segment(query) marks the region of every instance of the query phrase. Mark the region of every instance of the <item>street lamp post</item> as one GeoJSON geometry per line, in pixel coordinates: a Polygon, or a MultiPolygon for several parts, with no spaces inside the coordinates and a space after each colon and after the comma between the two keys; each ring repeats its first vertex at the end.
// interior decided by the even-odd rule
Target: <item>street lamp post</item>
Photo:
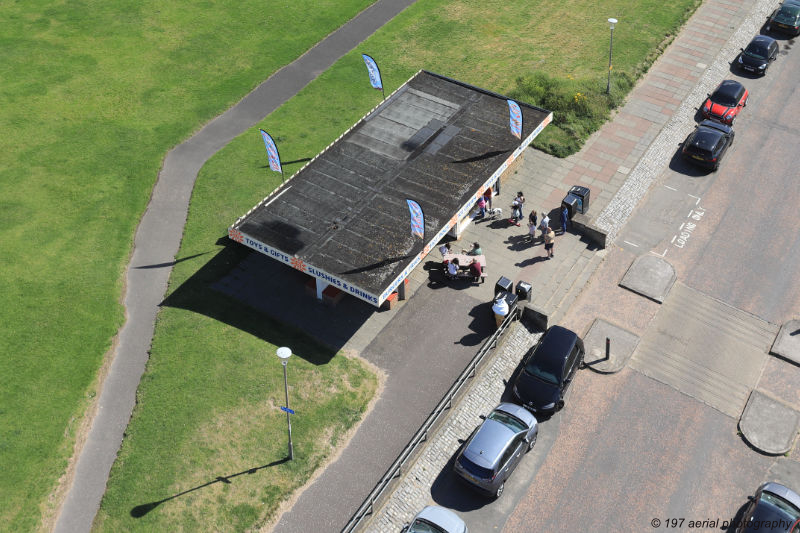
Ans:
{"type": "Polygon", "coordinates": [[[613,38],[613,32],[615,25],[618,21],[614,18],[609,18],[608,21],[610,28],[611,33],[610,38],[609,56],[608,73],[607,94],[610,94],[610,80],[612,65],[613,38]]]}
{"type": "Polygon", "coordinates": [[[293,450],[291,426],[289,400],[288,393],[287,366],[288,360],[292,354],[291,348],[285,347],[280,347],[277,351],[277,356],[280,358],[283,368],[285,391],[286,409],[288,432],[288,442],[289,460],[293,460],[293,450]]]}

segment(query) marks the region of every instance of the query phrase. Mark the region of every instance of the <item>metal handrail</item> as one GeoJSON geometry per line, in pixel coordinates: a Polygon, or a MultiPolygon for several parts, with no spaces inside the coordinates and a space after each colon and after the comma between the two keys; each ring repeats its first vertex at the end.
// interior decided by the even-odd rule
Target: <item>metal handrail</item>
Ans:
{"type": "Polygon", "coordinates": [[[451,407],[453,398],[458,394],[467,380],[475,375],[475,370],[489,351],[494,348],[500,335],[520,316],[519,308],[515,306],[498,328],[484,343],[480,349],[428,417],[397,458],[382,477],[362,504],[343,529],[341,533],[351,533],[359,526],[366,516],[373,512],[373,505],[384,492],[392,480],[399,476],[403,467],[422,442],[427,440],[429,430],[438,420],[441,414],[451,407]]]}

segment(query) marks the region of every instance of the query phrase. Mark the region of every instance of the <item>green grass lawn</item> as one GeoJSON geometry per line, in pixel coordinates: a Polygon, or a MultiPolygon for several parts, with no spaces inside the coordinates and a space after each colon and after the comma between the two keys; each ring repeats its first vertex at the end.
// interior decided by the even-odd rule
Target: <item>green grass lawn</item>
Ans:
{"type": "MultiPolygon", "coordinates": [[[[280,464],[223,482],[202,486],[222,476],[276,460],[285,455],[284,420],[274,407],[280,403],[280,373],[272,347],[258,339],[292,345],[294,332],[274,333],[272,324],[249,311],[207,288],[247,252],[240,246],[214,246],[230,225],[280,182],[280,176],[265,169],[266,156],[256,127],[231,142],[204,166],[198,179],[179,257],[192,258],[175,266],[167,306],[162,308],[148,370],[139,391],[140,400],[102,504],[96,527],[97,531],[138,530],[152,531],[209,529],[242,530],[265,523],[290,490],[303,483],[336,441],[316,440],[310,431],[296,435],[303,450],[293,464],[280,464]],[[156,506],[147,504],[182,494],[156,506]]],[[[502,93],[542,95],[541,88],[560,88],[560,98],[546,104],[536,99],[524,101],[545,106],[562,105],[572,116],[554,145],[566,146],[588,132],[595,115],[568,104],[578,92],[604,98],[609,34],[606,18],[619,18],[615,41],[615,98],[600,101],[600,121],[696,5],[694,0],[665,3],[652,0],[596,2],[533,2],[524,6],[492,0],[421,0],[344,58],[260,124],[276,139],[284,162],[313,157],[380,101],[380,93],[370,88],[360,52],[370,53],[379,63],[388,95],[421,67],[502,93]]],[[[346,388],[334,399],[314,392],[342,357],[333,357],[327,365],[313,365],[332,356],[308,344],[291,368],[300,375],[291,392],[304,398],[302,418],[336,414],[337,436],[359,415],[357,397],[367,398],[374,383],[358,366],[347,367],[364,390],[346,388]]],[[[286,165],[287,175],[297,171],[303,163],[286,165]]]]}
{"type": "Polygon", "coordinates": [[[306,1],[282,2],[279,9],[254,0],[203,2],[25,0],[0,3],[2,58],[0,65],[0,259],[0,447],[0,502],[0,531],[33,531],[53,509],[48,499],[72,454],[76,429],[94,392],[96,373],[122,321],[122,275],[131,250],[133,232],[146,205],[164,154],[205,122],[226,109],[275,70],[294,59],[373,0],[306,1]]]}

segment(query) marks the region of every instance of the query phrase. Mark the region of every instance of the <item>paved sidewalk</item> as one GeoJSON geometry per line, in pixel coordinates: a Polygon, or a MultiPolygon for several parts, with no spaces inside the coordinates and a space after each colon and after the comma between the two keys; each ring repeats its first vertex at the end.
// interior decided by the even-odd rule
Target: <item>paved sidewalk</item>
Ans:
{"type": "MultiPolygon", "coordinates": [[[[680,34],[631,93],[623,108],[572,157],[560,160],[534,150],[526,150],[524,163],[512,182],[503,189],[504,210],[519,187],[528,199],[526,210],[549,211],[558,206],[566,191],[574,184],[591,188],[590,217],[594,225],[607,232],[609,244],[677,151],[678,145],[694,126],[695,111],[707,93],[727,75],[730,63],[758,30],[770,10],[770,3],[764,0],[753,3],[740,0],[707,0],[688,22],[680,34]],[[721,19],[742,21],[738,27],[720,26],[717,22],[721,19]]],[[[566,295],[580,291],[606,251],[595,252],[589,243],[569,233],[556,239],[556,259],[544,261],[531,257],[519,260],[519,251],[529,250],[516,235],[508,235],[504,242],[518,259],[503,262],[502,275],[531,282],[534,288],[534,302],[541,291],[552,291],[552,286],[574,270],[577,263],[588,260],[571,287],[558,289],[566,295]],[[507,274],[509,264],[514,266],[512,275],[507,274]]],[[[467,398],[454,409],[453,420],[444,422],[439,436],[419,453],[420,460],[396,484],[397,488],[372,515],[366,531],[397,531],[422,506],[431,502],[431,485],[420,469],[435,468],[427,463],[451,432],[451,426],[458,427],[464,417],[473,419],[491,408],[467,398]]],[[[479,240],[490,258],[502,256],[503,251],[491,250],[496,240],[491,233],[499,225],[478,223],[465,233],[464,242],[479,240]]],[[[575,297],[554,298],[550,296],[543,307],[561,317],[575,297]]],[[[445,460],[453,454],[449,447],[438,460],[445,460]]],[[[538,245],[530,250],[530,255],[542,253],[538,245]]],[[[517,362],[524,352],[521,348],[515,356],[517,362]]],[[[495,270],[491,270],[490,280],[495,279],[495,270]]],[[[498,360],[509,357],[505,352],[498,360]]]]}

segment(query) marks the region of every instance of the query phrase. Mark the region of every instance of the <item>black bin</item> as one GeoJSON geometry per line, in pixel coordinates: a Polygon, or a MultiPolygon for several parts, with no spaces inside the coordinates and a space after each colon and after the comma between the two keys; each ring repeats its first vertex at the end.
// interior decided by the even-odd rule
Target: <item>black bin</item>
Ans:
{"type": "Polygon", "coordinates": [[[496,283],[494,290],[494,294],[496,295],[501,292],[505,291],[511,293],[513,292],[513,283],[510,279],[501,276],[496,283]]]}
{"type": "Polygon", "coordinates": [[[516,294],[520,302],[525,301],[530,302],[532,295],[532,287],[530,283],[523,281],[519,281],[516,286],[516,294]]]}
{"type": "Polygon", "coordinates": [[[589,188],[577,185],[570,188],[568,192],[568,196],[572,195],[578,198],[576,206],[576,211],[579,213],[584,214],[588,211],[589,207],[590,197],[590,192],[589,188]]]}

